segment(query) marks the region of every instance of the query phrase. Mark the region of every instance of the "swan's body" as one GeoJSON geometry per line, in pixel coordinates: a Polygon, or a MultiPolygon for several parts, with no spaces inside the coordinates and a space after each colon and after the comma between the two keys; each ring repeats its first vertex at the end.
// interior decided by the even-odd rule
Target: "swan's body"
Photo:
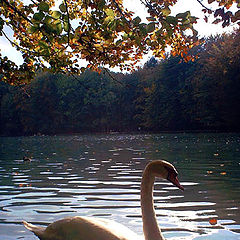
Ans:
{"type": "Polygon", "coordinates": [[[128,228],[116,222],[105,219],[89,217],[83,217],[77,216],[75,217],[71,217],[62,219],[55,222],[51,224],[46,228],[40,228],[26,222],[24,222],[25,227],[33,232],[42,240],[92,240],[90,239],[97,240],[134,240],[138,239],[138,236],[128,228]]]}
{"type": "MultiPolygon", "coordinates": [[[[80,217],[70,217],[59,220],[51,224],[46,228],[35,226],[24,221],[24,226],[31,231],[42,240],[138,240],[142,238],[140,237],[126,227],[116,222],[105,219],[86,217],[80,217]]],[[[153,204],[153,187],[156,176],[170,181],[179,188],[183,190],[183,188],[178,182],[176,169],[168,162],[160,160],[156,160],[148,164],[145,169],[142,177],[141,190],[141,204],[143,224],[144,240],[164,240],[164,239],[158,226],[153,204]]]]}

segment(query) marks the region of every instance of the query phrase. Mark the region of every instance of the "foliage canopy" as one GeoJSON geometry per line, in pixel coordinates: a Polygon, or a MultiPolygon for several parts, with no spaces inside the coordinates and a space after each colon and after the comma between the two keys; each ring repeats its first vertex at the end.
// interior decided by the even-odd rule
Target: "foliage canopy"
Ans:
{"type": "MultiPolygon", "coordinates": [[[[58,5],[59,1],[51,0],[0,0],[0,36],[6,37],[17,50],[21,52],[24,60],[23,64],[18,66],[7,58],[0,55],[0,71],[3,75],[1,80],[14,84],[25,84],[30,82],[39,69],[63,73],[78,74],[86,69],[79,65],[78,59],[85,59],[89,63],[87,67],[93,70],[97,70],[102,66],[113,67],[118,66],[122,70],[131,70],[141,58],[145,54],[152,50],[155,57],[164,58],[166,49],[170,47],[172,55],[179,55],[187,60],[192,58],[187,52],[198,43],[198,32],[193,28],[198,19],[191,15],[190,11],[179,13],[174,17],[171,13],[171,8],[179,1],[175,0],[140,0],[148,12],[147,23],[143,22],[139,16],[135,17],[134,13],[125,8],[122,0],[64,0],[58,5]],[[6,26],[13,30],[13,39],[6,34],[6,26]]],[[[233,5],[240,9],[240,0],[208,0],[205,6],[201,0],[196,0],[206,15],[205,21],[209,15],[214,15],[214,23],[221,22],[223,27],[230,25],[232,22],[239,23],[240,11],[233,12],[229,9],[233,5]],[[215,3],[219,6],[214,10],[209,8],[215,3]]]]}

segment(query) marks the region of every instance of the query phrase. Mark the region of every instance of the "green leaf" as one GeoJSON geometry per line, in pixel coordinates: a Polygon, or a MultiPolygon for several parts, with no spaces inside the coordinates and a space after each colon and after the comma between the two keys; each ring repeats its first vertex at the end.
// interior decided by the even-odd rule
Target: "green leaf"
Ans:
{"type": "Polygon", "coordinates": [[[34,26],[30,26],[29,30],[28,28],[28,33],[33,33],[37,31],[38,29],[38,27],[33,25],[34,26]]]}
{"type": "Polygon", "coordinates": [[[122,44],[122,40],[118,40],[117,42],[116,40],[116,46],[118,46],[122,44]]]}
{"type": "Polygon", "coordinates": [[[52,25],[52,27],[55,33],[60,34],[62,31],[62,25],[59,19],[58,21],[54,22],[56,23],[52,25]]]}
{"type": "Polygon", "coordinates": [[[105,9],[105,14],[106,12],[107,16],[114,17],[115,15],[114,11],[111,9],[107,9],[106,11],[105,9]]]}
{"type": "Polygon", "coordinates": [[[139,25],[139,29],[144,36],[147,35],[147,24],[143,23],[142,23],[139,25]]]}
{"type": "Polygon", "coordinates": [[[182,22],[183,25],[186,25],[190,23],[190,20],[188,19],[184,19],[182,22]]]}
{"type": "Polygon", "coordinates": [[[105,0],[102,0],[98,1],[98,7],[99,9],[103,9],[105,5],[106,5],[105,0]]]}
{"type": "Polygon", "coordinates": [[[38,7],[39,10],[41,11],[48,12],[49,11],[49,7],[48,3],[47,3],[43,1],[41,1],[38,7]]]}
{"type": "Polygon", "coordinates": [[[45,49],[49,47],[47,43],[43,41],[39,41],[38,43],[40,47],[41,48],[45,49]]]}
{"type": "Polygon", "coordinates": [[[165,8],[160,11],[162,12],[164,16],[168,16],[171,12],[170,8],[168,7],[165,8]]]}
{"type": "Polygon", "coordinates": [[[85,67],[81,67],[80,71],[81,69],[81,72],[83,72],[87,69],[85,67]]]}
{"type": "Polygon", "coordinates": [[[59,19],[62,15],[59,11],[53,11],[51,14],[51,16],[55,19],[59,19]]]}
{"type": "Polygon", "coordinates": [[[190,11],[185,11],[187,12],[177,14],[176,17],[179,18],[184,18],[182,19],[190,17],[191,13],[190,15],[190,11]]]}
{"type": "Polygon", "coordinates": [[[139,17],[137,17],[133,19],[133,23],[135,26],[139,24],[140,24],[141,20],[141,18],[139,17]]]}
{"type": "Polygon", "coordinates": [[[155,29],[155,23],[153,22],[151,23],[149,23],[146,28],[147,32],[149,33],[154,31],[155,29]]]}
{"type": "Polygon", "coordinates": [[[178,22],[176,18],[172,16],[167,16],[166,19],[167,23],[175,25],[177,25],[178,22]]]}
{"type": "Polygon", "coordinates": [[[52,18],[48,16],[45,16],[44,20],[42,21],[45,23],[49,24],[52,20],[52,18]]]}
{"type": "Polygon", "coordinates": [[[59,8],[61,12],[66,12],[67,10],[66,6],[63,2],[62,4],[60,4],[59,8]]]}
{"type": "Polygon", "coordinates": [[[51,56],[50,55],[50,53],[49,49],[45,48],[47,49],[42,49],[40,52],[41,55],[47,57],[51,56]]]}
{"type": "Polygon", "coordinates": [[[63,24],[63,28],[67,33],[69,30],[69,26],[68,22],[64,22],[63,24]]]}
{"type": "Polygon", "coordinates": [[[33,16],[33,19],[37,21],[41,21],[44,17],[45,16],[43,12],[37,12],[39,13],[35,13],[33,16]]]}

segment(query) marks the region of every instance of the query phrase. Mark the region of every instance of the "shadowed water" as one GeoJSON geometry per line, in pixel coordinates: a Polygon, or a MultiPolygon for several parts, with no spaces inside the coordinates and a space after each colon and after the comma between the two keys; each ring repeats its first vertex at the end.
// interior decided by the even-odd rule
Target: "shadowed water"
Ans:
{"type": "Polygon", "coordinates": [[[174,164],[178,170],[180,181],[185,188],[184,193],[166,181],[157,181],[155,185],[154,198],[158,222],[166,239],[205,240],[240,240],[240,134],[172,134],[150,135],[115,135],[53,136],[6,138],[0,138],[0,240],[32,240],[36,238],[33,234],[24,228],[21,222],[25,220],[35,224],[44,226],[63,217],[80,215],[85,216],[95,216],[115,220],[127,226],[142,236],[142,224],[139,198],[141,175],[148,160],[164,159],[174,164]],[[23,156],[31,157],[32,161],[23,161],[23,156]],[[218,224],[212,225],[208,222],[215,218],[218,224]]]}

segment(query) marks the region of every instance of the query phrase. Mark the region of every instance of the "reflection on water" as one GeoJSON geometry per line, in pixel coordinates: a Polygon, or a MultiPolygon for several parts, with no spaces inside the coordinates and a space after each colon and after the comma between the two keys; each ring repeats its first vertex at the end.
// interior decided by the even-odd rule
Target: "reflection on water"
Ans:
{"type": "Polygon", "coordinates": [[[179,178],[186,191],[181,191],[166,181],[160,181],[155,184],[155,205],[158,222],[163,231],[164,235],[167,239],[222,240],[235,240],[240,239],[240,216],[239,212],[240,204],[240,135],[236,134],[172,134],[150,135],[117,135],[73,136],[0,138],[0,239],[7,240],[23,239],[28,240],[36,239],[33,234],[23,228],[21,220],[45,226],[49,223],[64,217],[77,215],[88,216],[95,216],[112,219],[124,224],[139,234],[142,235],[142,224],[139,197],[141,176],[143,168],[149,160],[158,159],[165,159],[173,163],[179,171],[179,178]],[[212,219],[217,219],[217,225],[212,225],[208,222],[212,219]],[[23,161],[23,156],[32,157],[31,161],[23,161]]]}

